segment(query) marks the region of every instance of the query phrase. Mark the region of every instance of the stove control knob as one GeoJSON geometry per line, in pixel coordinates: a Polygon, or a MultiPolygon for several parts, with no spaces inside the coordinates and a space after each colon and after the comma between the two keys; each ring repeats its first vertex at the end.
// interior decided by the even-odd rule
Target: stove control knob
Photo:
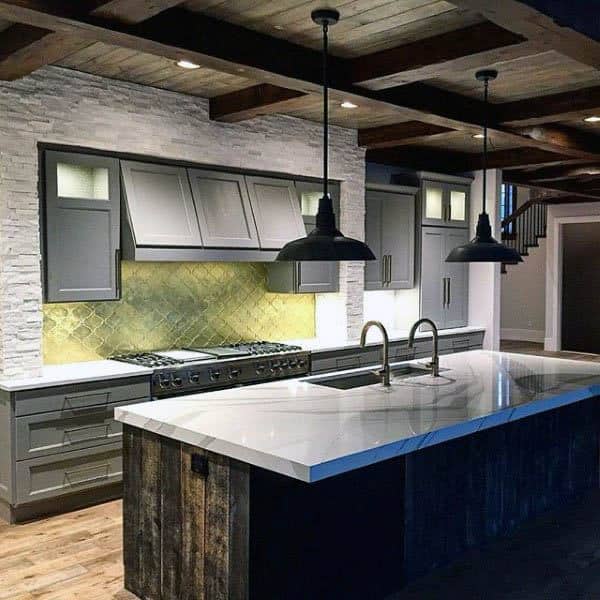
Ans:
{"type": "Polygon", "coordinates": [[[298,362],[298,367],[302,368],[306,366],[306,361],[303,359],[299,359],[298,362]]]}
{"type": "Polygon", "coordinates": [[[256,367],[256,373],[257,375],[261,375],[264,373],[265,369],[265,365],[263,364],[258,364],[256,367]]]}
{"type": "Polygon", "coordinates": [[[159,382],[158,380],[159,386],[160,388],[165,389],[169,387],[170,383],[170,378],[167,376],[161,375],[163,376],[159,376],[159,382]]]}
{"type": "Polygon", "coordinates": [[[172,378],[173,384],[173,385],[177,387],[181,387],[183,385],[183,381],[181,377],[176,376],[172,378]]]}
{"type": "Polygon", "coordinates": [[[216,381],[219,380],[221,373],[219,370],[211,370],[210,373],[210,378],[212,381],[216,381]]]}
{"type": "Polygon", "coordinates": [[[297,367],[298,363],[298,361],[294,359],[290,359],[289,363],[289,367],[292,368],[293,368],[297,367]]]}
{"type": "Polygon", "coordinates": [[[230,378],[232,379],[236,379],[240,374],[240,370],[238,369],[230,369],[230,378]]]}
{"type": "Polygon", "coordinates": [[[280,367],[281,369],[285,369],[289,368],[290,365],[288,360],[282,360],[280,363],[280,367]]]}
{"type": "Polygon", "coordinates": [[[196,372],[192,372],[189,376],[189,379],[190,383],[194,384],[198,384],[200,381],[200,374],[196,372]]]}

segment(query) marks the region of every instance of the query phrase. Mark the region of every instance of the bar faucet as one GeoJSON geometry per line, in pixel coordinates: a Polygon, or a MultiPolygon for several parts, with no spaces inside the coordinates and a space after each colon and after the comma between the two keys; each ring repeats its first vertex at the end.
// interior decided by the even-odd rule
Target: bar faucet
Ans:
{"type": "Polygon", "coordinates": [[[380,330],[383,336],[382,357],[382,369],[376,373],[381,377],[382,384],[387,387],[390,386],[390,375],[389,352],[389,338],[386,330],[383,324],[378,321],[367,321],[362,328],[360,343],[361,347],[364,347],[366,343],[366,336],[369,329],[374,326],[380,330]]]}
{"type": "Polygon", "coordinates": [[[438,329],[434,322],[428,318],[421,318],[413,324],[409,334],[408,343],[408,347],[410,348],[414,347],[414,338],[417,328],[422,324],[428,324],[431,326],[433,338],[433,353],[431,362],[427,364],[427,367],[431,368],[432,376],[435,377],[439,377],[439,363],[438,340],[438,329]]]}

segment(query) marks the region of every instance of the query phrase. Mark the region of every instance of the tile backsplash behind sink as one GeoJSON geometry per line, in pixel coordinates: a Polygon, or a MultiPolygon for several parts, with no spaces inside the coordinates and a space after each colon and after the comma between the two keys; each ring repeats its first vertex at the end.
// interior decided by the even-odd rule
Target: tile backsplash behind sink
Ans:
{"type": "Polygon", "coordinates": [[[122,297],[121,301],[50,304],[43,305],[43,355],[45,364],[52,364],[104,358],[117,353],[189,346],[205,346],[251,339],[286,339],[314,337],[315,331],[315,299],[313,294],[292,295],[269,293],[266,287],[266,265],[258,263],[153,263],[123,261],[122,266],[122,297]]]}

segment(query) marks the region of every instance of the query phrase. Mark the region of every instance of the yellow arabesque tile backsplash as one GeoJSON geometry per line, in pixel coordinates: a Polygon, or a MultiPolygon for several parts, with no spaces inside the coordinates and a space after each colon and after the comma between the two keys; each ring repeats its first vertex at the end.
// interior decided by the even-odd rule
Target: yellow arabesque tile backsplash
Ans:
{"type": "Polygon", "coordinates": [[[121,301],[50,304],[43,305],[43,352],[45,365],[103,358],[117,353],[163,349],[190,346],[203,346],[254,339],[274,340],[313,337],[315,333],[315,300],[312,294],[278,294],[268,292],[266,286],[266,265],[258,263],[154,263],[123,261],[122,266],[122,297],[121,301]]]}

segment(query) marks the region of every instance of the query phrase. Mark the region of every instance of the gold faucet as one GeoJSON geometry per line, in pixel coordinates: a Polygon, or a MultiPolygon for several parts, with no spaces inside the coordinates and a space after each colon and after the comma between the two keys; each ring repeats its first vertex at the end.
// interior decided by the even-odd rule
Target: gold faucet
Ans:
{"type": "Polygon", "coordinates": [[[431,362],[427,364],[427,367],[431,368],[432,376],[439,377],[439,362],[438,339],[438,329],[434,322],[428,318],[421,318],[413,324],[409,334],[408,343],[408,347],[411,348],[414,346],[414,338],[417,328],[422,324],[429,324],[432,330],[433,342],[433,350],[431,362]]]}
{"type": "Polygon", "coordinates": [[[389,352],[389,338],[386,330],[383,324],[378,321],[367,321],[362,328],[360,343],[361,347],[364,347],[366,343],[366,336],[369,329],[373,326],[378,328],[381,332],[383,337],[382,356],[382,369],[376,373],[381,376],[382,384],[387,387],[390,386],[390,375],[389,352]]]}

